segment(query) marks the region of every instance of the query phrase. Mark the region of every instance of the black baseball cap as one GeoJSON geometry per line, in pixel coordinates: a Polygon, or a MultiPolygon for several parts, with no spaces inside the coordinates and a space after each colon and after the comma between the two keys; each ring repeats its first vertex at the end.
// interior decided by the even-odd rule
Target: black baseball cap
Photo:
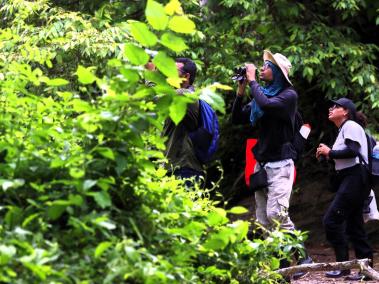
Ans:
{"type": "Polygon", "coordinates": [[[351,100],[347,98],[340,98],[336,100],[330,100],[330,103],[333,104],[340,106],[348,110],[350,115],[353,120],[355,120],[356,116],[356,109],[355,105],[352,100],[351,100]]]}

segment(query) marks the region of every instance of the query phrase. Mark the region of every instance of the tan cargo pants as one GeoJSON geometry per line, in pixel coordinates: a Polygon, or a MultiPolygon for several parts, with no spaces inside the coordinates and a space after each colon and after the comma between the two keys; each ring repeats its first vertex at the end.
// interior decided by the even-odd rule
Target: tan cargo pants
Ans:
{"type": "MultiPolygon", "coordinates": [[[[268,178],[268,185],[267,189],[258,190],[255,194],[256,208],[256,215],[257,221],[265,227],[270,229],[276,226],[276,222],[280,223],[280,228],[290,230],[295,230],[294,225],[288,214],[289,203],[294,179],[294,164],[292,160],[287,165],[280,167],[272,168],[266,165],[263,167],[266,169],[268,178]]],[[[256,169],[257,170],[261,167],[257,162],[256,169]]]]}

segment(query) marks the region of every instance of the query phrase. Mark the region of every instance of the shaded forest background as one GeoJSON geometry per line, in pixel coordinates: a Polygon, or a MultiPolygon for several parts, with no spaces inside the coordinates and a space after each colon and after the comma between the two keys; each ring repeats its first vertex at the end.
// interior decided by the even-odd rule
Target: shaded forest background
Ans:
{"type": "MultiPolygon", "coordinates": [[[[277,231],[270,240],[246,239],[254,207],[252,198],[244,184],[245,139],[256,136],[255,130],[247,126],[235,126],[230,123],[230,113],[235,93],[235,84],[231,79],[234,67],[249,61],[261,65],[264,48],[285,54],[293,64],[291,79],[299,95],[299,108],[305,121],[311,123],[312,131],[304,156],[297,163],[298,177],[291,204],[291,214],[300,230],[309,230],[309,242],[323,241],[321,217],[332,196],[326,189],[328,180],[328,165],[314,159],[315,148],[321,142],[331,145],[336,135],[333,125],[327,121],[327,103],[330,98],[350,97],[369,118],[368,131],[378,138],[379,127],[378,38],[379,4],[376,0],[258,1],[239,0],[177,1],[146,1],[0,0],[0,87],[2,111],[0,121],[1,180],[0,281],[10,283],[36,283],[58,281],[62,283],[112,283],[119,281],[134,283],[238,283],[274,283],[279,277],[272,272],[278,267],[280,258],[288,254],[304,236],[301,232],[294,238],[277,231]],[[208,166],[207,182],[212,191],[187,192],[180,182],[168,177],[159,165],[162,160],[163,142],[160,133],[162,123],[168,116],[179,122],[186,106],[194,97],[177,98],[173,89],[178,79],[172,57],[192,57],[199,69],[196,85],[200,95],[208,99],[218,111],[221,124],[220,148],[215,161],[208,166]],[[142,69],[148,58],[144,48],[161,51],[155,62],[160,72],[152,74],[142,69]],[[155,82],[157,87],[149,88],[143,84],[145,80],[155,82]],[[236,205],[248,206],[250,213],[236,205]]],[[[377,223],[369,227],[371,241],[377,242],[379,233],[377,223]]]]}
{"type": "MultiPolygon", "coordinates": [[[[288,56],[293,64],[292,75],[295,87],[299,94],[299,108],[305,121],[311,123],[312,129],[308,150],[298,164],[300,171],[307,169],[304,175],[320,170],[320,166],[314,158],[315,147],[321,142],[331,145],[335,137],[334,126],[327,121],[327,100],[342,97],[350,97],[367,116],[369,121],[369,131],[374,135],[378,134],[379,104],[378,69],[379,38],[377,36],[379,20],[378,15],[379,4],[375,1],[257,1],[232,0],[218,1],[208,1],[186,1],[182,4],[196,24],[198,32],[190,36],[190,50],[181,54],[195,60],[200,68],[196,82],[200,86],[215,81],[235,87],[231,79],[234,67],[240,66],[245,62],[253,62],[260,66],[264,49],[282,53],[288,56]]],[[[226,105],[226,114],[221,115],[222,125],[221,147],[219,156],[226,171],[221,190],[227,198],[235,194],[236,189],[233,185],[244,169],[245,139],[255,136],[254,130],[246,126],[232,126],[229,117],[234,96],[234,90],[223,94],[226,105]]],[[[56,1],[51,2],[68,10],[85,12],[93,15],[100,8],[111,16],[113,24],[127,19],[144,20],[144,9],[146,1],[56,1]]],[[[210,172],[211,177],[217,174],[210,172]]]]}

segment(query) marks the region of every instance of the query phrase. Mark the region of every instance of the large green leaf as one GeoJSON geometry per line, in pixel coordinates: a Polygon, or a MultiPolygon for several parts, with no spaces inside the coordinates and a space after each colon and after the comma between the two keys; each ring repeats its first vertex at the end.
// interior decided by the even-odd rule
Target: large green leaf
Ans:
{"type": "Polygon", "coordinates": [[[147,20],[152,27],[157,30],[163,30],[166,28],[169,19],[164,9],[163,5],[152,0],[148,0],[148,2],[146,8],[145,13],[147,20]]]}
{"type": "Polygon", "coordinates": [[[80,178],[84,176],[85,175],[85,171],[79,168],[72,167],[74,168],[70,168],[69,173],[71,177],[76,178],[80,178]]]}
{"type": "Polygon", "coordinates": [[[8,263],[14,256],[16,253],[16,248],[13,246],[9,246],[1,244],[0,247],[0,265],[4,265],[8,263]]]}
{"type": "Polygon", "coordinates": [[[144,76],[147,81],[152,82],[159,85],[155,86],[157,87],[163,86],[167,85],[166,78],[160,73],[155,71],[145,70],[144,72],[144,76]]]}
{"type": "Polygon", "coordinates": [[[167,77],[177,78],[178,76],[178,71],[174,60],[165,53],[164,52],[160,52],[154,57],[153,62],[158,69],[167,77]]]}
{"type": "Polygon", "coordinates": [[[229,210],[228,209],[228,213],[235,214],[244,214],[250,211],[247,210],[247,209],[241,206],[237,206],[235,207],[234,207],[229,210]]]}
{"type": "Polygon", "coordinates": [[[224,209],[220,208],[216,208],[213,211],[209,212],[208,216],[207,214],[207,222],[210,226],[214,226],[224,224],[228,222],[229,221],[227,217],[226,216],[226,212],[224,209]]]}
{"type": "Polygon", "coordinates": [[[47,214],[48,216],[51,220],[55,220],[59,218],[63,213],[67,207],[68,206],[62,205],[54,205],[56,204],[49,206],[47,210],[47,214]]]}
{"type": "Polygon", "coordinates": [[[205,88],[201,90],[200,98],[208,103],[216,110],[222,113],[225,113],[225,103],[222,97],[213,90],[215,88],[205,88]]]}
{"type": "Polygon", "coordinates": [[[105,191],[99,191],[101,192],[91,193],[90,193],[94,198],[97,204],[102,208],[110,207],[112,204],[112,202],[109,193],[105,191]]]}
{"type": "Polygon", "coordinates": [[[24,179],[20,179],[8,180],[0,179],[0,185],[3,189],[5,191],[11,188],[17,188],[23,186],[25,184],[25,180],[24,179]]]}
{"type": "Polygon", "coordinates": [[[79,82],[83,84],[91,84],[98,78],[90,71],[94,68],[86,68],[80,65],[79,65],[77,69],[76,74],[78,77],[79,82]]]}
{"type": "Polygon", "coordinates": [[[56,79],[51,79],[47,80],[46,84],[49,86],[63,86],[68,84],[70,82],[66,80],[61,78],[54,78],[56,79]]]}
{"type": "Polygon", "coordinates": [[[149,59],[149,57],[143,49],[133,44],[125,44],[125,46],[124,51],[125,55],[132,64],[137,65],[143,65],[147,63],[149,59]]]}
{"type": "Polygon", "coordinates": [[[157,43],[157,39],[156,35],[149,30],[146,24],[139,22],[130,22],[131,33],[135,40],[136,40],[141,44],[144,46],[153,46],[157,43]]]}
{"type": "Polygon", "coordinates": [[[221,250],[225,248],[228,245],[229,241],[228,236],[224,234],[220,233],[212,233],[214,234],[210,234],[207,240],[205,241],[204,246],[207,250],[221,250]]]}
{"type": "Polygon", "coordinates": [[[120,71],[120,72],[130,83],[134,83],[138,82],[140,78],[138,73],[137,71],[125,68],[121,68],[120,71]]]}
{"type": "Polygon", "coordinates": [[[104,157],[109,159],[111,160],[115,160],[115,156],[114,153],[111,148],[105,147],[98,147],[94,150],[104,157]]]}
{"type": "Polygon", "coordinates": [[[108,248],[112,246],[112,243],[107,241],[101,243],[96,247],[95,252],[94,254],[95,258],[99,258],[108,248]]]}
{"type": "Polygon", "coordinates": [[[188,47],[185,42],[182,38],[175,35],[173,33],[167,32],[168,33],[164,33],[161,38],[161,43],[165,46],[176,52],[181,52],[187,49],[188,47]]]}
{"type": "Polygon", "coordinates": [[[196,29],[195,23],[186,16],[173,16],[169,23],[169,28],[174,31],[178,33],[183,33],[188,34],[193,33],[196,29]]]}
{"type": "Polygon", "coordinates": [[[173,101],[170,106],[169,111],[169,115],[172,120],[176,125],[184,118],[186,111],[188,100],[186,97],[181,96],[177,95],[177,96],[173,98],[173,101]]]}

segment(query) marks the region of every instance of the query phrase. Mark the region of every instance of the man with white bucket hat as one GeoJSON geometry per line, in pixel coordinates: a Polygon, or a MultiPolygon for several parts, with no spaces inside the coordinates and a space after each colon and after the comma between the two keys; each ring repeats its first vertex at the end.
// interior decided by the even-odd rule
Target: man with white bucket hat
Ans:
{"type": "MultiPolygon", "coordinates": [[[[288,58],[279,53],[273,54],[269,51],[265,50],[263,55],[264,63],[260,71],[259,77],[265,83],[261,86],[256,80],[256,66],[252,64],[246,64],[246,77],[244,81],[239,81],[236,99],[233,106],[232,119],[234,123],[249,123],[253,126],[258,126],[258,141],[253,150],[254,155],[257,161],[254,173],[265,170],[267,174],[267,182],[255,191],[256,211],[257,221],[265,227],[271,229],[278,223],[282,229],[293,231],[295,227],[288,214],[289,203],[294,179],[294,161],[297,157],[297,153],[293,143],[295,131],[295,119],[297,111],[297,104],[298,96],[289,78],[289,71],[292,66],[288,58]],[[247,83],[253,100],[246,105],[242,103],[247,83]]],[[[306,255],[299,260],[300,264],[313,262],[310,258],[306,255]]],[[[293,278],[300,278],[305,273],[297,273],[293,278]]]]}

